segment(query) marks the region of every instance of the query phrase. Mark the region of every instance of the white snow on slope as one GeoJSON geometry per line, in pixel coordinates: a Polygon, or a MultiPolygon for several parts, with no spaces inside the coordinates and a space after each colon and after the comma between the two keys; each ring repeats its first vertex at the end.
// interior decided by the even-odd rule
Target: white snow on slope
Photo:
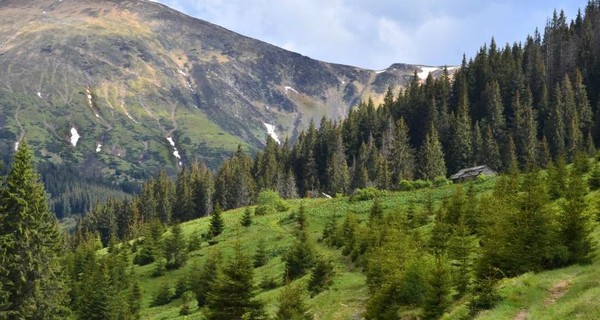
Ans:
{"type": "Polygon", "coordinates": [[[440,69],[441,68],[435,67],[430,67],[420,66],[422,67],[418,67],[423,71],[417,73],[417,75],[420,79],[425,80],[431,72],[433,72],[440,69]]]}
{"type": "Polygon", "coordinates": [[[267,132],[271,137],[276,142],[279,144],[281,144],[281,143],[275,131],[275,126],[270,124],[264,123],[263,123],[265,126],[267,130],[267,132]]]}
{"type": "Polygon", "coordinates": [[[19,141],[15,142],[15,148],[14,146],[16,152],[17,151],[18,151],[19,146],[19,142],[17,142],[19,141]]]}
{"type": "MultiPolygon", "coordinates": [[[[170,144],[173,148],[173,152],[172,154],[179,160],[181,160],[181,157],[179,152],[177,148],[176,147],[174,140],[173,141],[172,137],[168,137],[166,138],[170,144]]],[[[182,165],[181,161],[180,161],[177,163],[181,166],[182,165]]]]}
{"type": "Polygon", "coordinates": [[[379,74],[387,71],[387,69],[385,69],[381,70],[375,71],[376,74],[379,74]]]}
{"type": "Polygon", "coordinates": [[[284,88],[286,92],[291,91],[296,92],[294,93],[298,94],[298,91],[294,89],[295,88],[289,86],[285,86],[284,88]]]}
{"type": "Polygon", "coordinates": [[[37,92],[37,96],[40,98],[42,98],[42,96],[41,92],[37,92]]]}
{"type": "Polygon", "coordinates": [[[70,139],[71,143],[74,147],[76,146],[78,141],[80,138],[80,136],[76,128],[72,127],[70,131],[71,133],[71,137],[70,139]]]}
{"type": "Polygon", "coordinates": [[[183,71],[180,69],[178,69],[178,72],[185,77],[187,77],[187,74],[183,71]]]}
{"type": "Polygon", "coordinates": [[[125,110],[125,113],[127,117],[135,123],[137,124],[138,122],[133,118],[132,117],[128,112],[129,111],[125,110]]]}
{"type": "Polygon", "coordinates": [[[100,152],[102,147],[102,144],[98,144],[96,149],[96,153],[100,152]]]}

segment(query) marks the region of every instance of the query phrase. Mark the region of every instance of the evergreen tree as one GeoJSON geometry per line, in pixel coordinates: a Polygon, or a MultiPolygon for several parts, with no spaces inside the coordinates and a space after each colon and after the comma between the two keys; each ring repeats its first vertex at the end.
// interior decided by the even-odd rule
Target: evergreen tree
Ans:
{"type": "Polygon", "coordinates": [[[210,227],[208,233],[208,237],[211,238],[215,237],[222,233],[224,226],[224,222],[222,216],[221,217],[222,212],[221,208],[217,203],[217,205],[211,215],[210,223],[210,227]]]}
{"type": "Polygon", "coordinates": [[[182,232],[181,226],[178,223],[171,228],[171,235],[165,239],[164,254],[166,261],[166,269],[177,269],[181,267],[186,263],[187,259],[187,254],[188,250],[187,245],[182,232]]]}
{"type": "Polygon", "coordinates": [[[429,132],[426,136],[425,142],[420,151],[419,155],[420,167],[419,172],[422,179],[432,180],[437,177],[446,177],[446,167],[442,147],[439,141],[437,131],[432,125],[429,132]]]}
{"type": "Polygon", "coordinates": [[[195,295],[199,307],[202,307],[206,305],[209,294],[213,291],[221,263],[221,256],[218,251],[209,253],[203,265],[200,269],[193,273],[192,278],[191,288],[195,295]]]}
{"type": "Polygon", "coordinates": [[[254,298],[255,288],[253,277],[253,267],[250,258],[244,254],[240,245],[236,243],[234,255],[224,267],[221,273],[217,278],[209,295],[207,303],[208,309],[208,319],[212,320],[255,319],[261,319],[263,314],[262,307],[262,303],[254,298]]]}
{"type": "Polygon", "coordinates": [[[254,268],[257,268],[265,265],[268,261],[269,257],[268,258],[268,253],[266,247],[266,243],[262,237],[259,241],[255,254],[253,258],[253,264],[254,268]]]}
{"type": "Polygon", "coordinates": [[[298,228],[291,246],[283,256],[283,260],[285,264],[284,281],[292,280],[302,276],[313,266],[315,257],[315,249],[308,232],[308,224],[304,207],[302,204],[296,217],[298,228]]]}
{"type": "Polygon", "coordinates": [[[451,292],[452,288],[451,284],[450,271],[448,264],[444,256],[438,256],[436,258],[428,279],[428,286],[423,303],[424,313],[424,319],[438,319],[444,312],[451,302],[451,292]]]}
{"type": "Polygon", "coordinates": [[[60,259],[63,248],[55,216],[49,211],[44,189],[32,166],[32,156],[26,143],[22,141],[15,155],[10,171],[0,186],[0,247],[2,251],[0,258],[0,286],[7,294],[6,303],[0,304],[0,316],[9,319],[50,319],[67,317],[68,313],[66,292],[62,278],[62,265],[60,259]]]}
{"type": "Polygon", "coordinates": [[[305,293],[301,286],[293,283],[288,283],[281,291],[278,299],[279,303],[275,319],[280,320],[309,320],[314,318],[307,312],[307,307],[305,306],[304,299],[305,293]]]}
{"type": "Polygon", "coordinates": [[[397,123],[393,141],[391,154],[392,154],[391,162],[392,182],[396,188],[401,181],[406,180],[413,180],[415,173],[415,169],[416,165],[415,160],[415,150],[411,147],[409,139],[408,127],[402,117],[397,123]]]}
{"type": "Polygon", "coordinates": [[[559,218],[560,228],[560,232],[563,244],[567,247],[568,253],[567,264],[577,263],[590,263],[593,250],[593,241],[591,237],[592,230],[590,218],[587,212],[587,203],[585,199],[586,187],[580,175],[574,171],[569,176],[567,188],[565,195],[565,202],[562,203],[562,212],[559,218]]]}
{"type": "Polygon", "coordinates": [[[245,227],[249,227],[252,223],[252,212],[250,208],[248,206],[244,211],[240,224],[245,227]]]}
{"type": "Polygon", "coordinates": [[[591,190],[595,190],[600,189],[600,165],[596,164],[591,172],[589,177],[588,178],[588,183],[591,190]]]}
{"type": "Polygon", "coordinates": [[[142,292],[138,282],[137,281],[133,283],[130,294],[128,298],[128,303],[130,314],[132,315],[132,319],[140,319],[141,302],[142,298],[142,292]]]}
{"type": "Polygon", "coordinates": [[[309,282],[308,283],[308,290],[312,296],[314,296],[321,292],[326,290],[333,285],[333,279],[335,275],[334,267],[331,259],[320,256],[316,258],[315,265],[311,273],[309,282]]]}

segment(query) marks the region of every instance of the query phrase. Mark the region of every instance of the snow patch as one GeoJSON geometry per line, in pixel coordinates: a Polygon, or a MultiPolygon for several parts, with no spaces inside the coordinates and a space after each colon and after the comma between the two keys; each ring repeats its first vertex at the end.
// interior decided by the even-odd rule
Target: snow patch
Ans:
{"type": "Polygon", "coordinates": [[[74,127],[72,127],[70,131],[71,135],[70,141],[73,146],[76,147],[77,143],[80,138],[80,136],[76,128],[74,127]]]}
{"type": "Polygon", "coordinates": [[[285,86],[284,88],[287,94],[288,91],[292,91],[297,94],[300,93],[292,87],[288,86],[285,86]]]}
{"type": "MultiPolygon", "coordinates": [[[[172,137],[167,137],[166,139],[168,140],[169,144],[173,147],[173,151],[172,154],[179,160],[181,160],[181,157],[179,152],[177,148],[176,147],[174,140],[173,141],[172,137]]],[[[183,165],[181,161],[178,161],[179,166],[183,165]]]]}
{"type": "Polygon", "coordinates": [[[376,74],[379,74],[387,71],[387,69],[385,69],[381,70],[375,71],[376,74]]]}
{"type": "Polygon", "coordinates": [[[100,152],[102,147],[102,144],[97,144],[97,147],[95,151],[96,151],[96,153],[100,152]]]}
{"type": "Polygon", "coordinates": [[[264,123],[263,123],[267,130],[267,132],[273,139],[273,140],[279,144],[281,144],[281,143],[275,131],[275,126],[270,124],[264,123]]]}
{"type": "Polygon", "coordinates": [[[131,116],[127,110],[126,110],[124,105],[122,105],[122,107],[127,117],[132,121],[137,124],[138,122],[131,116]]]}
{"type": "Polygon", "coordinates": [[[187,74],[183,71],[180,69],[178,69],[178,72],[185,77],[187,77],[187,74]]]}
{"type": "Polygon", "coordinates": [[[417,75],[420,79],[425,80],[431,72],[433,72],[440,69],[441,68],[435,67],[428,67],[423,66],[419,67],[421,70],[421,72],[418,72],[417,75]]]}
{"type": "Polygon", "coordinates": [[[19,141],[15,142],[15,145],[14,150],[17,151],[18,151],[19,146],[19,142],[17,142],[19,141]]]}
{"type": "Polygon", "coordinates": [[[37,92],[37,96],[40,98],[42,98],[42,93],[41,92],[37,92]]]}

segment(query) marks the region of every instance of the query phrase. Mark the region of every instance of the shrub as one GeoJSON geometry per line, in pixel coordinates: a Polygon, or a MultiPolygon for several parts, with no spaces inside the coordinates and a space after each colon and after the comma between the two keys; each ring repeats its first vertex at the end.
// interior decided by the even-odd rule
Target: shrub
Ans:
{"type": "Polygon", "coordinates": [[[432,186],[432,182],[429,180],[424,180],[418,179],[413,182],[415,189],[419,189],[431,187],[432,186]]]}
{"type": "Polygon", "coordinates": [[[255,215],[258,216],[262,216],[276,213],[276,211],[274,207],[270,205],[259,205],[255,210],[255,215]]]}
{"type": "Polygon", "coordinates": [[[399,183],[398,188],[401,191],[410,191],[414,189],[415,188],[414,183],[408,180],[403,180],[399,183]]]}
{"type": "Polygon", "coordinates": [[[435,178],[434,177],[433,184],[435,187],[439,187],[447,185],[452,184],[452,181],[442,176],[439,176],[435,178]]]}
{"type": "Polygon", "coordinates": [[[376,197],[380,196],[381,192],[377,189],[373,187],[367,187],[367,188],[355,190],[353,194],[350,197],[350,202],[363,201],[371,200],[376,198],[376,197]]]}

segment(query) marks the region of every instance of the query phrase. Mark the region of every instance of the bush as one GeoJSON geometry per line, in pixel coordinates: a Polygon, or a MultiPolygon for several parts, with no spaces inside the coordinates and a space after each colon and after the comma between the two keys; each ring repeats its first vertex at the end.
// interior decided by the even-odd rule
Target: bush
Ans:
{"type": "Polygon", "coordinates": [[[435,187],[439,187],[447,185],[452,184],[452,181],[442,176],[439,176],[435,178],[434,177],[433,184],[435,187]]]}
{"type": "Polygon", "coordinates": [[[398,188],[398,190],[403,191],[410,191],[414,189],[415,187],[412,181],[407,180],[403,180],[399,183],[398,188]]]}
{"type": "Polygon", "coordinates": [[[432,186],[432,182],[429,180],[424,180],[418,179],[413,182],[415,189],[419,189],[431,187],[432,186]]]}
{"type": "Polygon", "coordinates": [[[190,314],[191,312],[192,304],[194,303],[195,297],[193,292],[191,291],[187,291],[182,294],[182,301],[183,303],[180,310],[179,314],[184,316],[190,314]]]}
{"type": "Polygon", "coordinates": [[[276,213],[276,211],[274,207],[270,205],[259,205],[255,210],[255,215],[258,216],[262,216],[276,213]]]}
{"type": "Polygon", "coordinates": [[[355,190],[353,194],[349,197],[350,202],[363,201],[372,200],[379,196],[380,196],[381,192],[377,189],[373,187],[367,187],[367,188],[355,190]]]}
{"type": "Polygon", "coordinates": [[[290,207],[285,200],[283,200],[277,192],[270,190],[265,190],[260,193],[258,197],[258,206],[255,211],[255,215],[266,215],[272,213],[279,212],[283,212],[288,211],[290,207]]]}

